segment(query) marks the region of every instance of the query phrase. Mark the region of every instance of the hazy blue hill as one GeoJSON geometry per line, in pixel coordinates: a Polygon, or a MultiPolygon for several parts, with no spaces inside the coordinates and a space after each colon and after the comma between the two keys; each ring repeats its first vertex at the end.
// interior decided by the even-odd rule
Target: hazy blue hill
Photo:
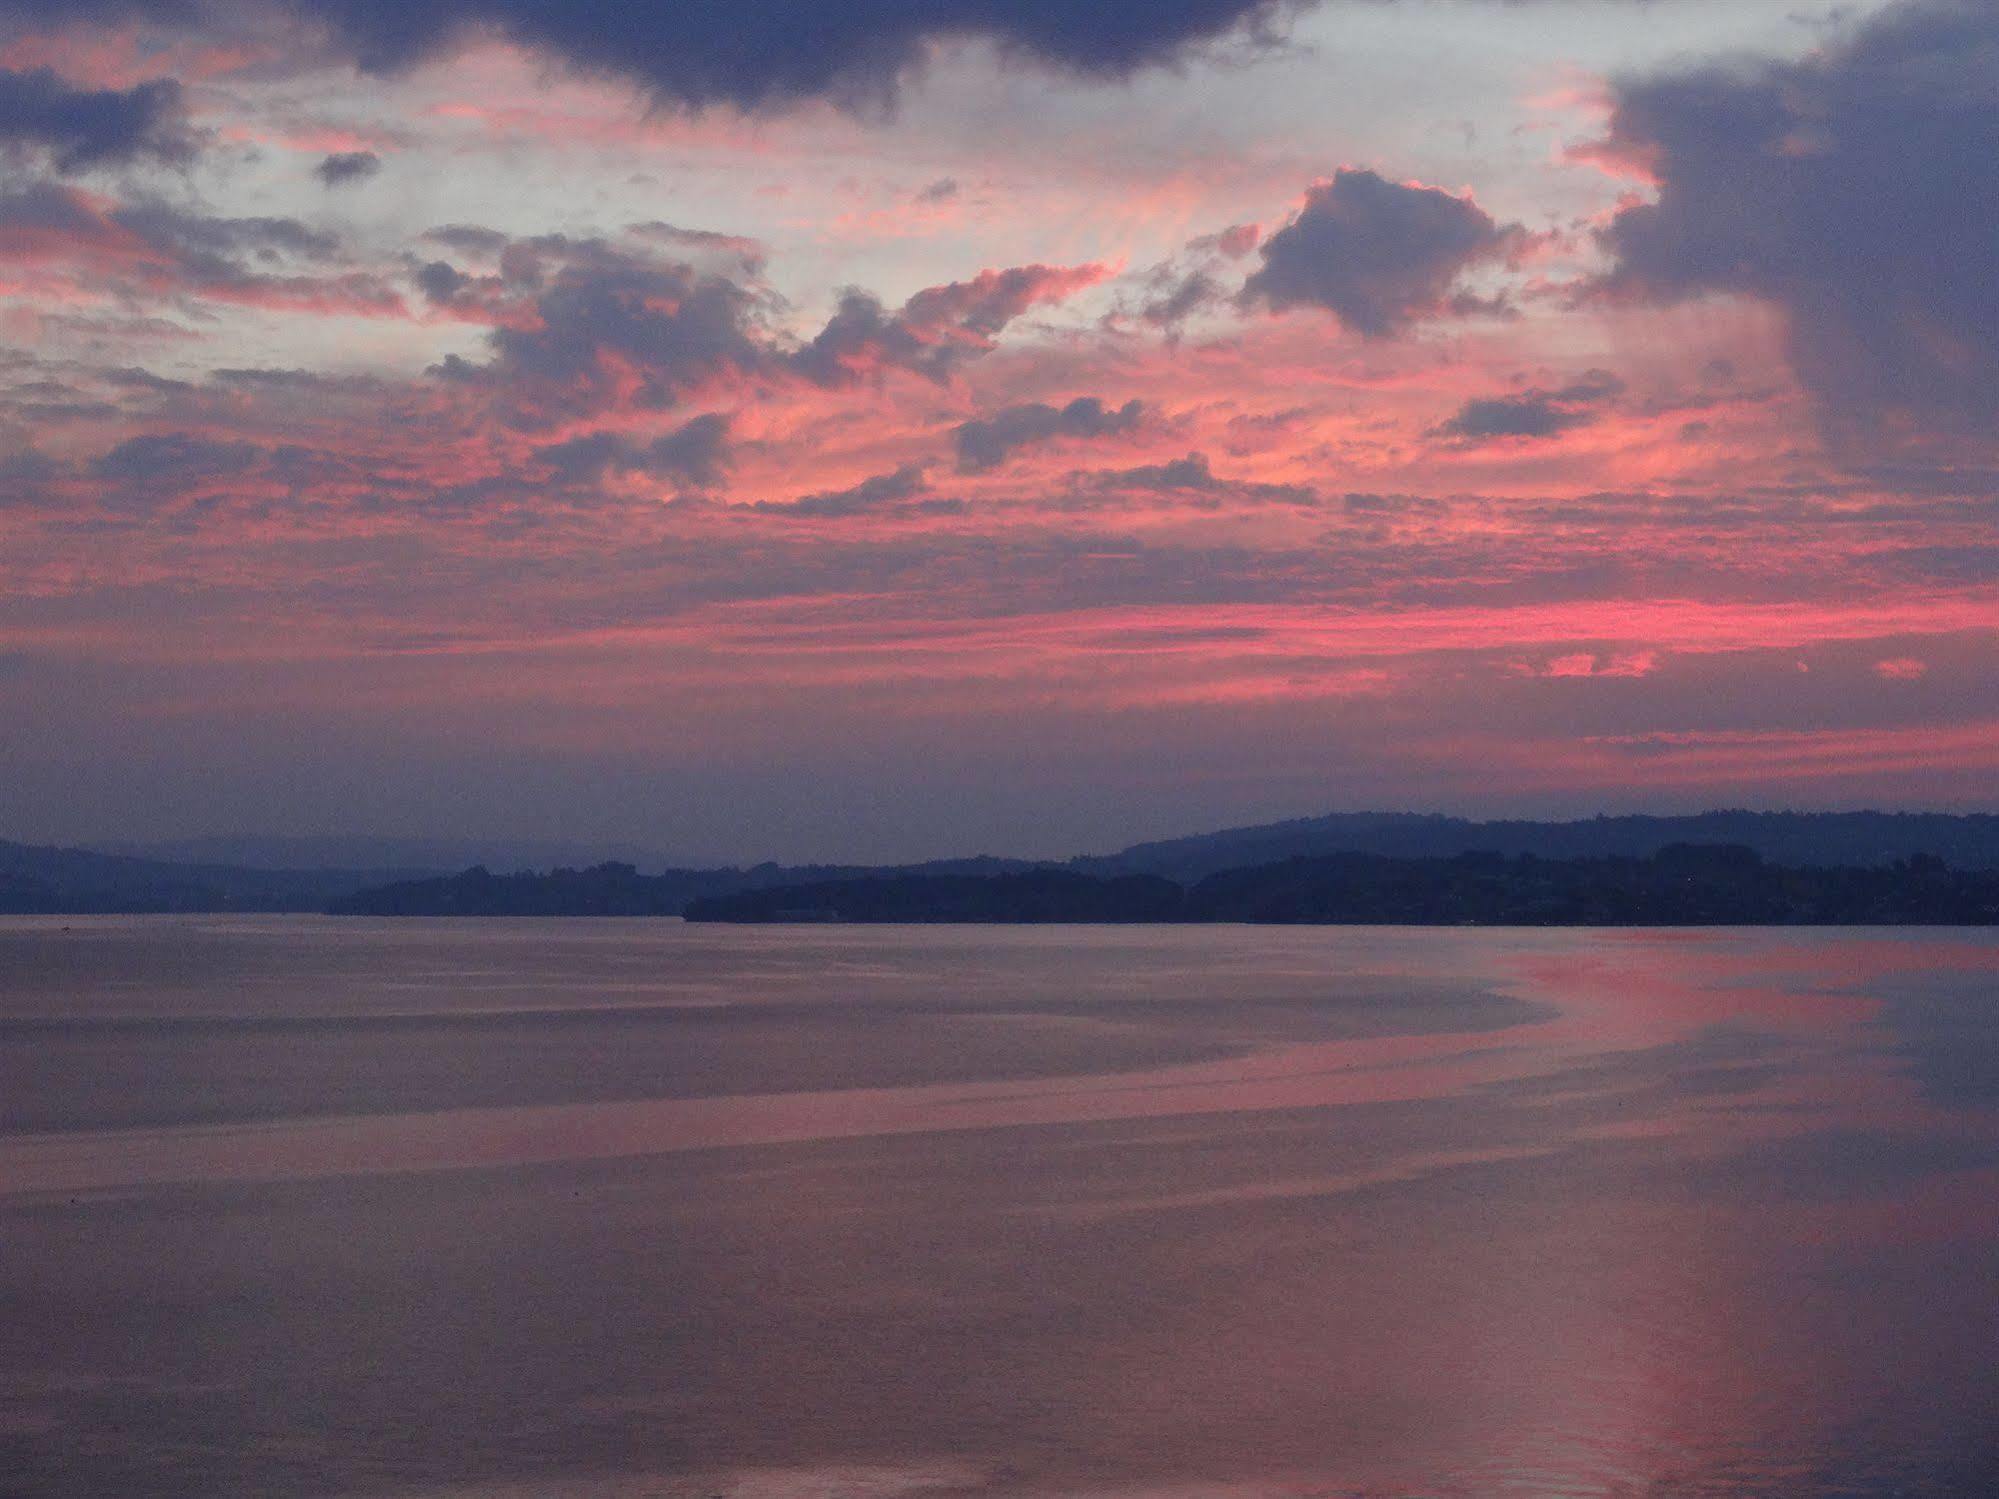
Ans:
{"type": "Polygon", "coordinates": [[[245,833],[142,842],[94,843],[96,851],[161,862],[281,870],[358,869],[403,871],[410,875],[454,873],[477,865],[509,870],[591,866],[610,861],[630,863],[642,869],[659,869],[675,863],[666,856],[633,844],[498,838],[445,839],[361,834],[305,836],[245,833]]]}
{"type": "Polygon", "coordinates": [[[1399,858],[1441,858],[1482,851],[1556,859],[1645,858],[1672,844],[1725,844],[1751,848],[1772,863],[1804,867],[1871,867],[1921,855],[1937,857],[1958,868],[1999,868],[1999,816],[1868,812],[1814,813],[1715,811],[1683,817],[1608,816],[1570,822],[1478,821],[1435,815],[1396,813],[1337,814],[1138,844],[1112,855],[1076,859],[1070,866],[1086,873],[1154,873],[1189,884],[1221,870],[1341,853],[1366,853],[1399,858]]]}
{"type": "Polygon", "coordinates": [[[0,912],[69,914],[226,911],[320,911],[342,896],[404,876],[409,871],[394,869],[257,869],[218,864],[181,864],[67,848],[27,845],[0,840],[0,912]]]}

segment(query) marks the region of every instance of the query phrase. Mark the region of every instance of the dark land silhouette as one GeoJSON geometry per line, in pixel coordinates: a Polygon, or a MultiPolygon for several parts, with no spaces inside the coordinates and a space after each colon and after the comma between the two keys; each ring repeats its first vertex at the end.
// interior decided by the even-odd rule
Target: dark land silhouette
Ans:
{"type": "MultiPolygon", "coordinates": [[[[1236,919],[1120,913],[1164,910],[1159,886],[1121,884],[1127,877],[1146,876],[1180,889],[1187,911],[1201,910],[1195,891],[1227,872],[1240,884],[1252,870],[1371,856],[1369,881],[1394,885],[1391,865],[1447,862],[1469,855],[1579,865],[1578,880],[1599,882],[1593,903],[1570,888],[1555,904],[1592,912],[1630,901],[1624,865],[1645,862],[1673,845],[1734,846],[1754,851],[1766,865],[1797,871],[1877,870],[1926,858],[1966,872],[1999,870],[1999,816],[1872,812],[1813,813],[1718,811],[1683,817],[1609,816],[1566,822],[1492,821],[1406,813],[1339,814],[1133,845],[1117,853],[1047,861],[978,857],[895,866],[813,865],[642,869],[636,860],[496,873],[480,865],[454,874],[435,867],[281,868],[263,862],[182,861],[0,842],[0,913],[301,912],[389,915],[678,915],[697,903],[785,888],[970,880],[965,886],[937,882],[896,897],[908,905],[1018,914],[968,915],[954,919],[1019,920],[1236,919]]],[[[322,848],[374,854],[418,851],[409,840],[233,840],[190,840],[188,848],[235,847],[272,857],[322,848]]],[[[1549,870],[1504,879],[1548,902],[1549,870]]],[[[873,888],[868,909],[883,908],[891,896],[873,888]]],[[[835,909],[791,900],[783,910],[835,909]]],[[[1278,877],[1259,875],[1259,890],[1278,877]]]]}
{"type": "Polygon", "coordinates": [[[1999,923],[1999,870],[1957,870],[1928,854],[1873,867],[1786,867],[1741,846],[1679,844],[1645,857],[1557,859],[1478,852],[1425,860],[1347,853],[1219,871],[1187,885],[1151,874],[1094,875],[1059,866],[987,872],[846,871],[829,878],[782,881],[775,866],[762,872],[763,883],[722,890],[700,888],[712,878],[682,871],[647,877],[628,864],[499,877],[479,868],[447,879],[411,882],[348,896],[334,910],[375,915],[673,915],[709,922],[1006,923],[1202,923],[1596,926],[1937,924],[1972,925],[1999,923]]]}
{"type": "Polygon", "coordinates": [[[1999,871],[1959,871],[1928,855],[1871,868],[1791,868],[1767,863],[1752,849],[1725,845],[1672,845],[1647,858],[1549,859],[1474,852],[1441,859],[1398,859],[1357,852],[1221,871],[1186,887],[1152,874],[1103,879],[1057,869],[975,878],[902,877],[827,882],[699,899],[684,911],[689,921],[1006,922],[1225,922],[1274,924],[1588,926],[1835,925],[1974,925],[1999,923],[1999,871]]]}
{"type": "Polygon", "coordinates": [[[241,912],[318,912],[346,895],[424,873],[405,868],[319,869],[275,869],[211,863],[183,863],[65,848],[19,844],[0,840],[0,914],[117,914],[241,912]]]}
{"type": "Polygon", "coordinates": [[[1187,920],[1186,890],[1173,882],[1153,875],[1127,875],[1102,878],[1054,868],[980,877],[903,875],[812,883],[700,899],[685,908],[689,921],[755,921],[818,920],[862,922],[1155,923],[1187,920]]]}
{"type": "Polygon", "coordinates": [[[1022,861],[968,859],[900,868],[758,865],[747,869],[671,870],[648,876],[627,862],[607,862],[590,868],[496,874],[480,866],[449,876],[402,881],[349,894],[331,904],[334,914],[401,916],[594,915],[606,916],[681,915],[693,901],[741,893],[843,882],[865,883],[884,878],[973,878],[1036,868],[1022,861]]]}
{"type": "Polygon", "coordinates": [[[1921,855],[1935,856],[1960,869],[1999,869],[1999,815],[1891,812],[1764,812],[1717,810],[1684,816],[1618,815],[1566,821],[1477,820],[1418,813],[1342,813],[1136,844],[1112,855],[1074,859],[1070,865],[1086,873],[1152,873],[1187,884],[1219,871],[1341,853],[1367,853],[1407,859],[1443,858],[1477,851],[1548,859],[1645,858],[1678,843],[1736,845],[1752,849],[1774,864],[1804,867],[1874,867],[1921,855]]]}

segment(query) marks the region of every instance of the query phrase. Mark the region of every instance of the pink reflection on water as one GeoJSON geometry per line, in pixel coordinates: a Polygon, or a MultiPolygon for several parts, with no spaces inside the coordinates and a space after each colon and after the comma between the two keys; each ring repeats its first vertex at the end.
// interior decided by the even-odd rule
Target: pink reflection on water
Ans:
{"type": "Polygon", "coordinates": [[[1410,953],[1413,978],[1476,974],[1519,997],[1554,1007],[1552,1018],[1504,1030],[1268,1045],[1225,1060],[1025,1083],[1013,1081],[498,1108],[0,1139],[0,1192],[80,1192],[176,1181],[251,1181],[607,1159],[694,1150],[935,1132],[1350,1106],[1438,1098],[1687,1040],[1722,1024],[1784,1035],[1785,1073],[1718,1116],[1699,1095],[1651,1103],[1646,1112],[1592,1127],[1577,1138],[1655,1140],[1692,1151],[1821,1128],[1829,1117],[1854,1125],[1939,1128],[1944,1119],[1919,1101],[1897,1064],[1857,1038],[1881,1006],[1863,987],[1899,970],[1989,970],[1991,946],[1808,933],[1506,933],[1467,949],[1460,933],[1410,953]]]}
{"type": "Polygon", "coordinates": [[[1479,1083],[1532,1072],[1545,1063],[1520,1053],[1494,1054],[1489,1033],[1328,1042],[1286,1046],[1223,1061],[1035,1085],[1007,1082],[486,1109],[70,1136],[21,1137],[0,1141],[0,1188],[13,1192],[79,1191],[182,1180],[263,1180],[605,1159],[680,1151],[888,1135],[1373,1103],[1441,1096],[1479,1083]]]}

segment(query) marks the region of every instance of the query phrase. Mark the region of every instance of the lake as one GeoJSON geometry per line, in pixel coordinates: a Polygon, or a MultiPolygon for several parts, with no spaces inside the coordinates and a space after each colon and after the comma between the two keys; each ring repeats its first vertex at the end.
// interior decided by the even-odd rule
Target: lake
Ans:
{"type": "Polygon", "coordinates": [[[1999,1493],[1999,933],[1986,930],[1493,931],[1456,929],[690,926],[678,922],[161,918],[0,918],[0,1496],[350,1496],[354,1499],[964,1499],[1052,1496],[1907,1496],[1999,1493]]]}

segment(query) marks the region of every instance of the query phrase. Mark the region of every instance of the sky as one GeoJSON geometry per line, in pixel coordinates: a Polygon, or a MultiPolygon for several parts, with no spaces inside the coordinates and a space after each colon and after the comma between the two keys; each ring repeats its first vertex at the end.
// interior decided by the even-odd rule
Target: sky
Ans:
{"type": "Polygon", "coordinates": [[[0,837],[77,843],[254,831],[621,840],[693,858],[902,859],[980,851],[1051,856],[1249,821],[1363,808],[1538,816],[1718,806],[1999,810],[1999,6],[1990,0],[741,0],[727,7],[589,0],[0,0],[0,837]]]}

